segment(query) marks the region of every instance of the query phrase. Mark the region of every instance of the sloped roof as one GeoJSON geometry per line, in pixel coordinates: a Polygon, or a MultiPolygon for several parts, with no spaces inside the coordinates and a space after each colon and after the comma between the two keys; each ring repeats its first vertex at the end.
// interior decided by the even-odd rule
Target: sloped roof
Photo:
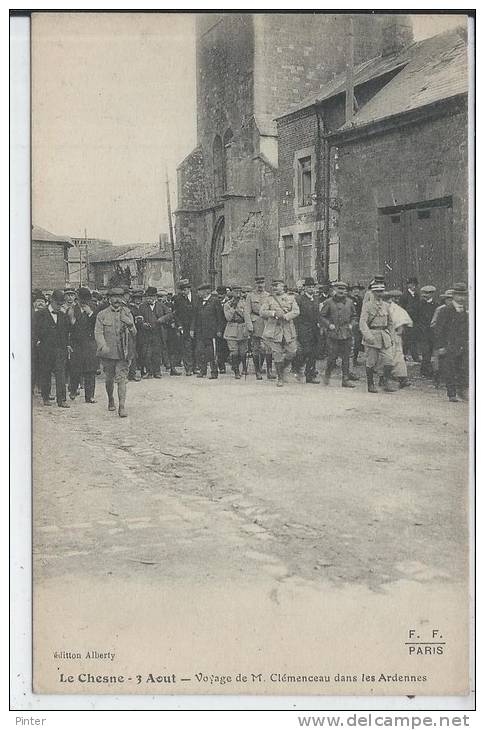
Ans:
{"type": "MultiPolygon", "coordinates": [[[[427,59],[430,69],[435,65],[443,65],[441,73],[444,82],[450,73],[449,84],[443,83],[435,88],[435,93],[440,94],[439,98],[447,98],[454,95],[453,87],[459,76],[463,82],[463,74],[457,73],[459,62],[448,70],[450,53],[453,57],[453,49],[459,49],[458,56],[464,52],[465,58],[465,81],[467,76],[466,63],[466,30],[454,29],[412,44],[401,52],[384,57],[380,56],[365,61],[354,67],[354,87],[358,86],[394,71],[399,71],[396,77],[361,110],[368,109],[375,100],[398,79],[404,80],[404,86],[408,81],[401,75],[412,62],[413,68],[421,66],[423,71],[427,59]]],[[[323,86],[318,93],[314,93],[291,107],[283,114],[279,115],[278,119],[327,100],[346,91],[346,72],[342,72],[327,84],[323,86]]],[[[420,106],[431,102],[425,101],[415,105],[420,106]]],[[[353,124],[360,115],[360,111],[353,119],[353,124]]],[[[397,95],[401,94],[407,89],[402,89],[397,95]]]]}
{"type": "Polygon", "coordinates": [[[90,251],[89,258],[90,263],[98,263],[114,261],[118,259],[120,255],[135,248],[134,244],[129,244],[125,245],[111,245],[92,254],[90,251]]]}
{"type": "Polygon", "coordinates": [[[152,243],[147,243],[135,244],[128,250],[117,257],[116,260],[124,260],[154,258],[167,258],[166,252],[160,249],[159,244],[151,242],[152,243]]]}
{"type": "Polygon", "coordinates": [[[268,113],[262,112],[257,112],[254,116],[255,122],[257,127],[259,131],[262,136],[270,136],[277,137],[277,128],[276,123],[272,115],[268,113]]]}
{"type": "Polygon", "coordinates": [[[468,93],[468,52],[465,33],[455,30],[435,36],[415,45],[412,56],[406,66],[367,103],[356,113],[350,122],[343,125],[342,130],[364,125],[422,107],[443,100],[468,93]]]}
{"type": "MultiPolygon", "coordinates": [[[[88,255],[90,261],[99,261],[102,256],[106,255],[111,256],[114,248],[113,242],[100,240],[101,241],[94,241],[91,239],[88,243],[88,255]]],[[[74,261],[79,261],[79,249],[75,243],[73,248],[69,249],[68,259],[74,261]]],[[[74,237],[72,241],[77,241],[74,237]]],[[[119,246],[115,248],[118,250],[119,246]]]]}
{"type": "Polygon", "coordinates": [[[62,244],[73,245],[70,237],[66,236],[62,236],[56,235],[38,226],[34,225],[33,224],[31,237],[32,241],[41,242],[53,242],[62,244]]]}

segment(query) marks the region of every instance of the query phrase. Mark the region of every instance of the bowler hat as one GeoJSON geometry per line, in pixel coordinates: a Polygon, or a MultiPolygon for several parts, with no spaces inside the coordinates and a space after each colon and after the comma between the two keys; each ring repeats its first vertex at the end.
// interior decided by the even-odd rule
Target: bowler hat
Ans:
{"type": "Polygon", "coordinates": [[[52,293],[51,296],[51,300],[52,300],[58,303],[63,303],[65,300],[65,295],[64,291],[59,289],[55,289],[52,293]]]}
{"type": "Polygon", "coordinates": [[[210,284],[208,283],[202,283],[204,284],[200,284],[197,288],[198,291],[204,291],[209,290],[212,288],[210,284]]]}
{"type": "Polygon", "coordinates": [[[39,289],[35,289],[32,293],[32,301],[35,301],[41,299],[46,300],[46,298],[42,291],[39,289]]]}
{"type": "Polygon", "coordinates": [[[315,286],[315,281],[313,277],[305,277],[304,280],[304,286],[315,286]]]}
{"type": "Polygon", "coordinates": [[[149,286],[145,291],[145,295],[148,296],[157,296],[157,290],[155,287],[151,286],[149,286]]]}
{"type": "Polygon", "coordinates": [[[227,292],[227,287],[223,286],[218,286],[216,290],[218,295],[225,295],[227,292]]]}
{"type": "Polygon", "coordinates": [[[466,284],[461,282],[459,283],[454,283],[452,288],[454,293],[468,293],[468,288],[466,284]]]}
{"type": "Polygon", "coordinates": [[[89,301],[92,297],[91,291],[86,287],[80,287],[77,292],[78,294],[79,300],[84,301],[89,301]]]}
{"type": "Polygon", "coordinates": [[[109,289],[108,293],[108,297],[115,296],[123,296],[125,290],[121,287],[113,287],[109,289]]]}

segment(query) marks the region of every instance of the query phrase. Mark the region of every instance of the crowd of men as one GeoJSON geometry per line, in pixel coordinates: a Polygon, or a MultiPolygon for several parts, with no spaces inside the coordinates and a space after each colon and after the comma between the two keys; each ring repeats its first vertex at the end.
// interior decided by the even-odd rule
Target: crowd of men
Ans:
{"type": "Polygon", "coordinates": [[[213,289],[210,284],[200,284],[195,291],[187,278],[180,281],[175,295],[149,287],[145,291],[113,286],[105,295],[87,288],[56,290],[48,294],[38,290],[33,293],[32,344],[32,389],[39,389],[44,404],[68,408],[83,388],[85,403],[95,403],[96,376],[103,372],[109,409],[126,418],[126,382],[162,378],[162,367],[171,375],[215,379],[226,373],[228,363],[236,379],[247,378],[250,359],[256,380],[273,379],[280,388],[293,377],[299,384],[320,384],[317,361],[324,360],[323,384],[328,386],[339,359],[341,364],[341,386],[353,389],[360,378],[354,372],[360,352],[364,351],[368,393],[378,393],[378,384],[386,393],[409,386],[408,361],[420,362],[420,376],[432,379],[437,388],[444,382],[450,402],[466,399],[468,380],[468,292],[466,284],[457,283],[438,297],[434,285],[419,286],[415,277],[407,280],[406,291],[386,290],[383,276],[376,276],[366,288],[359,283],[349,287],[344,281],[318,286],[312,278],[304,278],[294,290],[289,290],[282,278],[273,279],[269,288],[263,276],[257,276],[253,287],[235,285],[213,289]],[[56,396],[51,395],[53,373],[55,377],[56,396]],[[115,384],[117,389],[118,407],[115,402],[115,384]]]}

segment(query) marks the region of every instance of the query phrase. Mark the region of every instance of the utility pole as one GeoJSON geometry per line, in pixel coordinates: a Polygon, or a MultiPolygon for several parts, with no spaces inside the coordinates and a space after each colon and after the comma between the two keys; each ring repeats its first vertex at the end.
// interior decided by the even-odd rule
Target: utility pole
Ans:
{"type": "Polygon", "coordinates": [[[177,289],[177,271],[175,257],[175,247],[173,226],[172,217],[170,195],[169,181],[168,174],[168,170],[166,170],[166,181],[167,203],[167,210],[169,233],[170,242],[172,259],[172,269],[173,279],[174,293],[177,289]]]}

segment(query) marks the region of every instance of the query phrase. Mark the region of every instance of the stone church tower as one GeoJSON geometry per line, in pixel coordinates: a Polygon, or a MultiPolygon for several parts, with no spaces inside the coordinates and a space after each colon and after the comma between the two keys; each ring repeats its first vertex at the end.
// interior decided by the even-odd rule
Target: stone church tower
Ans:
{"type": "MultiPolygon", "coordinates": [[[[346,14],[276,14],[206,13],[197,15],[196,26],[197,96],[197,147],[178,167],[178,208],[176,212],[176,232],[181,274],[189,277],[194,285],[206,280],[215,285],[234,283],[252,284],[256,272],[270,277],[279,271],[278,247],[277,176],[278,153],[275,117],[314,94],[337,74],[344,70],[348,52],[348,33],[350,16],[346,14]]],[[[353,18],[354,64],[381,54],[382,45],[381,16],[354,14],[353,18]]]]}

